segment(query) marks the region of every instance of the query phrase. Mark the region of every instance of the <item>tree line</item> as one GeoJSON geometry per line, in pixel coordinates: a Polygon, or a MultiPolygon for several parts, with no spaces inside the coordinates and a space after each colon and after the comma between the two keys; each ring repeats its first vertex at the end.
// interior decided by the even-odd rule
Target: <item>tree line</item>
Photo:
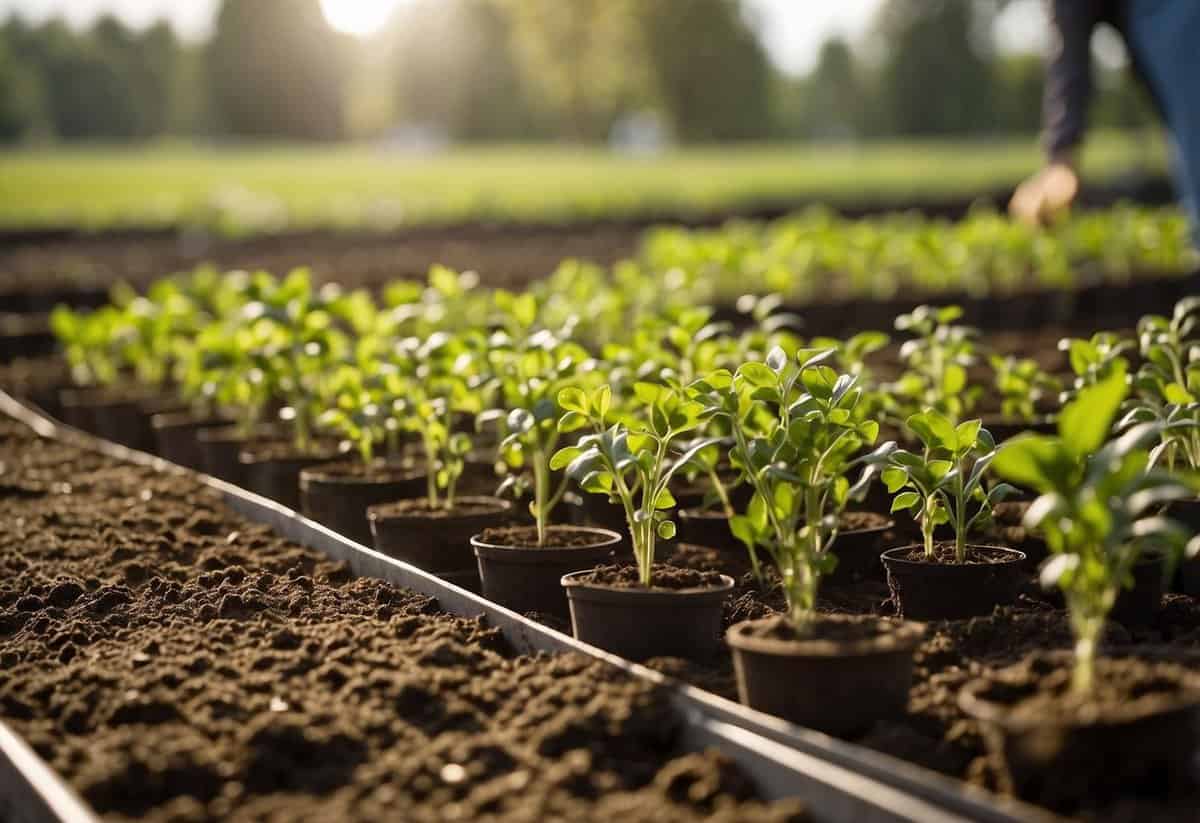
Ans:
{"type": "MultiPolygon", "coordinates": [[[[853,44],[834,38],[824,44],[813,72],[795,79],[772,67],[751,12],[741,0],[416,0],[401,5],[388,28],[364,42],[330,30],[317,0],[222,0],[210,40],[198,44],[181,41],[165,22],[137,32],[113,17],[103,17],[83,32],[56,20],[33,26],[14,16],[0,25],[0,140],[75,139],[136,140],[168,135],[326,140],[384,135],[402,125],[421,125],[456,141],[544,140],[601,141],[630,113],[651,113],[681,143],[794,138],[945,136],[1035,132],[1040,121],[1042,65],[1037,55],[999,55],[987,37],[1002,0],[887,0],[865,42],[853,44]]],[[[1132,127],[1148,120],[1147,103],[1125,71],[1101,70],[1093,119],[1101,125],[1132,127]]]]}

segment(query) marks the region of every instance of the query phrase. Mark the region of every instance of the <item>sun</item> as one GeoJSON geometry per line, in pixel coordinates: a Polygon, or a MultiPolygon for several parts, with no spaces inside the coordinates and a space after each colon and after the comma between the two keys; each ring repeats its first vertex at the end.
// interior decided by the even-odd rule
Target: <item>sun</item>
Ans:
{"type": "Polygon", "coordinates": [[[385,24],[398,4],[399,0],[321,0],[322,10],[329,24],[338,31],[359,36],[365,36],[375,33],[385,24]]]}

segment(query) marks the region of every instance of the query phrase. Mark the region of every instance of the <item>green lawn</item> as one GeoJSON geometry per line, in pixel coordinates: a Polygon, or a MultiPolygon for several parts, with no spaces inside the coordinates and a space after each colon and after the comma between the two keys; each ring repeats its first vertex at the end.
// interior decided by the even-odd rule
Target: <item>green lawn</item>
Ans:
{"type": "MultiPolygon", "coordinates": [[[[524,146],[456,149],[436,156],[413,156],[368,146],[302,147],[284,145],[218,148],[165,144],[139,148],[78,148],[32,149],[0,153],[0,226],[12,228],[57,225],[99,227],[202,223],[234,230],[266,230],[286,226],[394,226],[401,223],[471,219],[553,220],[595,216],[641,215],[662,211],[694,213],[781,202],[891,200],[922,196],[966,196],[1013,184],[1036,167],[1040,157],[1032,138],[981,142],[893,142],[846,146],[765,146],[677,151],[651,159],[618,156],[599,149],[524,146]]],[[[1164,154],[1160,140],[1106,133],[1092,139],[1084,162],[1093,180],[1136,168],[1162,169],[1164,154]]]]}

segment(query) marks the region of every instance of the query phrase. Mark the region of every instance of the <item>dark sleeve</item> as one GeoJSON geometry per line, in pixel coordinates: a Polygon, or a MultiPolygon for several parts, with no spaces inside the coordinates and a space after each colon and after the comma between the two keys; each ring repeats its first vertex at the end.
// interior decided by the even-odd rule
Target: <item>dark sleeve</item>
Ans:
{"type": "Polygon", "coordinates": [[[1092,90],[1090,41],[1092,32],[1101,15],[1094,0],[1049,0],[1051,39],[1043,101],[1043,145],[1048,155],[1052,157],[1064,150],[1075,147],[1081,142],[1086,124],[1087,109],[1092,90]]]}

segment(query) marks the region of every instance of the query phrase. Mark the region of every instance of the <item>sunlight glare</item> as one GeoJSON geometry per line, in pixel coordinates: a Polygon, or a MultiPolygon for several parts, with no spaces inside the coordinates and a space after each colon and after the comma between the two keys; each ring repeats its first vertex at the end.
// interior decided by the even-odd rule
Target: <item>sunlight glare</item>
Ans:
{"type": "Polygon", "coordinates": [[[323,12],[329,24],[336,30],[353,35],[362,36],[373,34],[385,25],[400,0],[321,0],[323,12]]]}

